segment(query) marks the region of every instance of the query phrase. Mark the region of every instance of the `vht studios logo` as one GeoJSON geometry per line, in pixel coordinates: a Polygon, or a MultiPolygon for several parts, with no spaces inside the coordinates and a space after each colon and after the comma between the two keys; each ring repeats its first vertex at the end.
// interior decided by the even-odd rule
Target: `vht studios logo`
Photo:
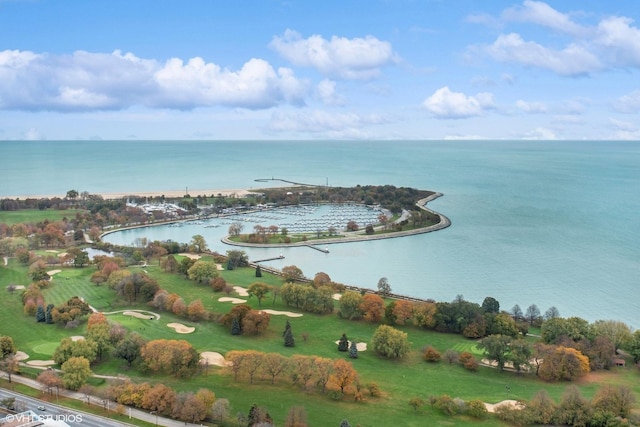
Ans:
{"type": "Polygon", "coordinates": [[[75,423],[79,424],[82,423],[82,414],[65,414],[49,415],[51,414],[44,415],[24,413],[13,415],[7,415],[4,419],[4,421],[9,422],[17,422],[21,424],[25,423],[36,422],[42,422],[46,420],[50,420],[61,421],[68,423],[75,423]]]}

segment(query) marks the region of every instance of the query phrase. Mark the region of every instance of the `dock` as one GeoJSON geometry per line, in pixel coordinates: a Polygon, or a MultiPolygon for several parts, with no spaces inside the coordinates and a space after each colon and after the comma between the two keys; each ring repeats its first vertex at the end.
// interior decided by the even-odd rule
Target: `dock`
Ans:
{"type": "Polygon", "coordinates": [[[304,246],[306,246],[313,249],[317,250],[324,253],[329,253],[329,252],[328,248],[324,248],[324,249],[313,245],[311,244],[307,244],[304,246]]]}
{"type": "Polygon", "coordinates": [[[280,260],[286,258],[282,255],[278,255],[280,256],[275,257],[252,261],[252,263],[268,262],[269,261],[280,260]]]}

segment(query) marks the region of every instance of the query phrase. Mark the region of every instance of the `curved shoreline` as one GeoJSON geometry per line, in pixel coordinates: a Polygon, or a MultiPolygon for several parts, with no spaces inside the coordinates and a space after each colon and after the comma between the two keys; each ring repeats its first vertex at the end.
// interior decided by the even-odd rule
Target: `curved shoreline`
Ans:
{"type": "Polygon", "coordinates": [[[394,232],[376,235],[354,234],[341,238],[317,239],[303,242],[287,243],[258,243],[236,242],[229,240],[228,236],[222,237],[221,242],[232,246],[262,248],[295,247],[299,247],[313,245],[322,245],[347,243],[363,241],[387,239],[427,233],[444,229],[450,226],[451,222],[449,218],[441,214],[426,207],[428,203],[442,196],[442,193],[437,192],[427,197],[416,202],[416,206],[439,217],[440,221],[436,224],[426,227],[410,230],[394,232]]]}

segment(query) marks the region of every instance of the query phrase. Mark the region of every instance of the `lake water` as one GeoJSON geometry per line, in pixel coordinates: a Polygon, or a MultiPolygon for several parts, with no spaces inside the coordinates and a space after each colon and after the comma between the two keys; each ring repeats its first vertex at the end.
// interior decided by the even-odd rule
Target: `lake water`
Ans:
{"type": "MultiPolygon", "coordinates": [[[[530,304],[537,304],[543,312],[554,304],[563,316],[579,316],[589,320],[618,319],[640,328],[640,142],[578,141],[381,141],[377,142],[311,141],[300,142],[202,141],[107,141],[0,142],[0,195],[64,194],[71,189],[93,193],[193,189],[259,188],[265,185],[254,179],[275,177],[303,183],[336,186],[367,184],[405,186],[441,192],[445,195],[428,205],[452,219],[452,226],[442,231],[410,237],[330,246],[329,255],[308,248],[246,249],[250,259],[268,258],[282,253],[286,259],[272,263],[276,268],[295,264],[309,277],[322,270],[337,282],[375,289],[380,278],[387,277],[395,293],[448,301],[461,294],[468,300],[480,303],[487,295],[497,298],[505,310],[518,303],[523,310],[530,304]]],[[[137,237],[189,241],[194,234],[204,234],[211,249],[224,253],[230,248],[218,240],[228,227],[207,228],[194,224],[181,227],[156,227],[110,234],[105,240],[130,245],[137,237]]]]}

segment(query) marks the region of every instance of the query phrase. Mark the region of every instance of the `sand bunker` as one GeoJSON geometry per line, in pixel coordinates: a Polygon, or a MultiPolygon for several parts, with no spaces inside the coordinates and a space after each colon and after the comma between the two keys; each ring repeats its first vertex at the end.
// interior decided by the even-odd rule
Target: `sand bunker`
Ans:
{"type": "Polygon", "coordinates": [[[342,298],[342,294],[338,293],[336,293],[332,295],[332,298],[335,300],[340,300],[342,298]]]}
{"type": "MultiPolygon", "coordinates": [[[[367,343],[363,342],[358,342],[360,343],[356,343],[356,347],[359,352],[363,351],[367,351],[367,343]]],[[[339,343],[339,341],[335,341],[335,344],[338,345],[339,343]]],[[[350,347],[350,344],[349,345],[350,347]]]]}
{"type": "Polygon", "coordinates": [[[205,362],[211,365],[219,366],[221,367],[230,366],[233,362],[226,361],[223,355],[217,352],[206,351],[201,353],[201,363],[205,362]]]}
{"type": "Polygon", "coordinates": [[[195,331],[195,327],[189,327],[180,323],[168,323],[167,326],[174,329],[177,333],[183,334],[187,334],[192,333],[195,331]]]}
{"type": "Polygon", "coordinates": [[[15,359],[19,361],[22,361],[28,359],[30,356],[26,353],[22,351],[17,351],[15,354],[15,359]]]}
{"type": "Polygon", "coordinates": [[[80,335],[75,335],[77,336],[73,336],[69,337],[75,342],[76,341],[80,341],[85,339],[85,337],[80,335]]]}
{"type": "Polygon", "coordinates": [[[53,253],[57,254],[59,251],[57,250],[46,250],[45,252],[49,253],[53,253]]]}
{"type": "Polygon", "coordinates": [[[302,317],[303,315],[304,314],[286,311],[282,311],[267,309],[263,310],[260,311],[262,311],[269,314],[276,315],[284,315],[288,317],[302,317]]]}
{"type": "Polygon", "coordinates": [[[249,296],[248,292],[245,288],[238,286],[234,286],[233,288],[236,293],[240,296],[249,296]]]}
{"type": "Polygon", "coordinates": [[[31,361],[27,361],[26,364],[32,366],[47,366],[54,365],[56,361],[52,360],[29,360],[31,361]]]}
{"type": "Polygon", "coordinates": [[[509,406],[515,409],[522,409],[525,407],[517,401],[515,400],[503,400],[503,401],[493,404],[488,403],[484,402],[484,404],[488,412],[493,413],[495,413],[497,408],[501,407],[502,406],[509,406]]]}
{"type": "Polygon", "coordinates": [[[201,258],[201,255],[188,253],[180,253],[178,255],[190,258],[191,259],[197,260],[201,258]]]}
{"type": "Polygon", "coordinates": [[[230,302],[233,304],[238,304],[247,302],[247,300],[237,298],[229,297],[222,297],[217,300],[220,302],[230,302]]]}
{"type": "Polygon", "coordinates": [[[25,286],[23,285],[16,285],[14,288],[14,290],[24,290],[25,288],[25,286]]]}
{"type": "Polygon", "coordinates": [[[51,270],[46,273],[50,276],[52,276],[56,274],[61,272],[63,270],[57,269],[55,270],[51,270]]]}
{"type": "Polygon", "coordinates": [[[145,319],[149,320],[158,319],[159,315],[156,314],[151,312],[141,311],[123,311],[122,314],[128,316],[132,316],[141,319],[145,319]]]}

